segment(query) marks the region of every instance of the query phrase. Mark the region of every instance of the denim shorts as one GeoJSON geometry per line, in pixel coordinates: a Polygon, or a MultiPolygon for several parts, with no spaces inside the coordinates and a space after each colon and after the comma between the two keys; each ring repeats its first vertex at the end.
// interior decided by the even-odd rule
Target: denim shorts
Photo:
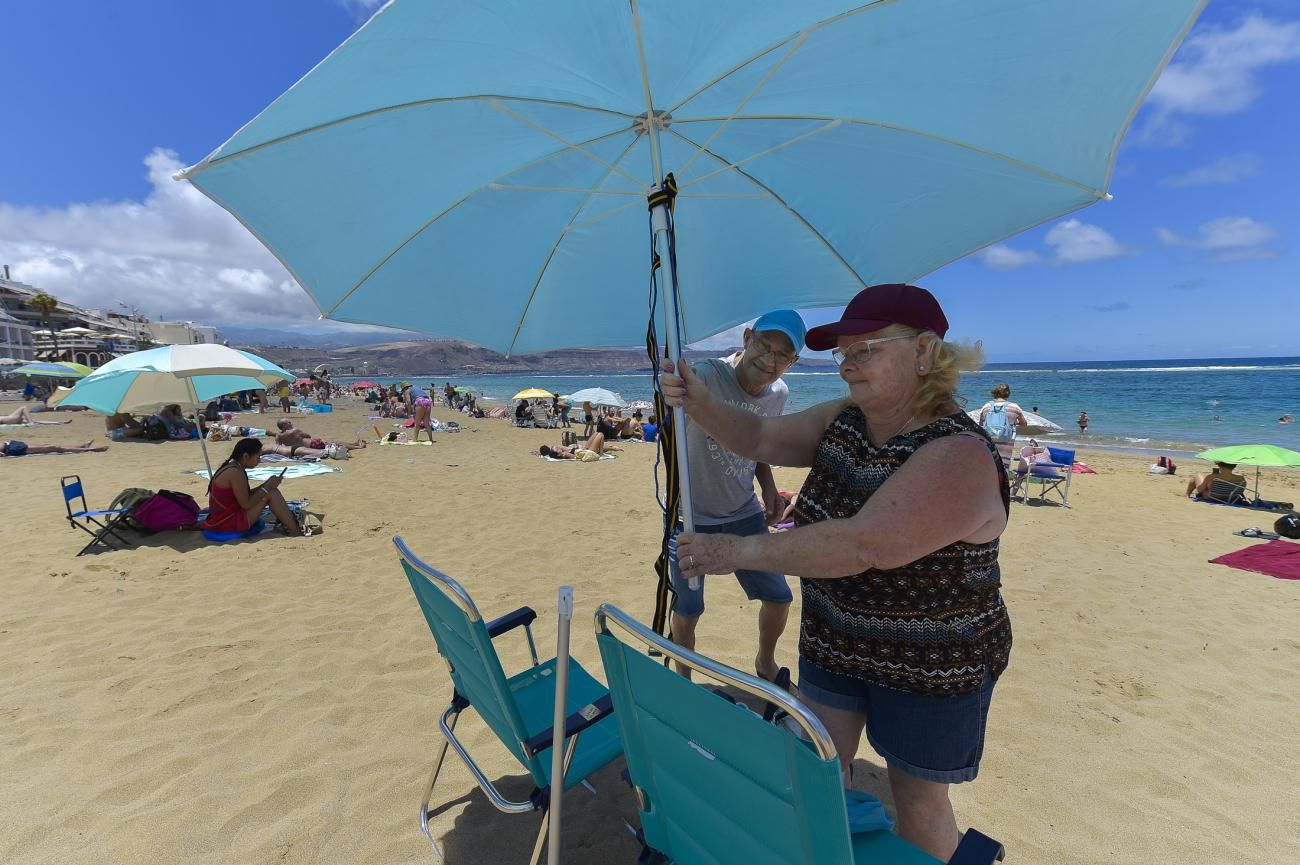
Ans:
{"type": "Polygon", "coordinates": [[[825,670],[801,657],[799,663],[798,692],[827,707],[866,713],[866,739],[889,765],[922,780],[950,784],[971,781],[976,778],[983,750],[988,711],[995,682],[986,671],[978,691],[943,697],[905,691],[825,670]]]}
{"type": "MultiPolygon", "coordinates": [[[[775,572],[752,570],[739,570],[734,574],[749,599],[778,603],[792,603],[793,595],[785,575],[775,572]]],[[[677,597],[672,611],[687,618],[697,618],[704,612],[704,577],[699,578],[699,589],[691,589],[687,580],[682,577],[677,559],[676,534],[670,542],[670,580],[677,597]]],[[[764,516],[761,512],[732,522],[716,525],[696,525],[696,534],[729,534],[748,536],[769,533],[764,516]]]]}

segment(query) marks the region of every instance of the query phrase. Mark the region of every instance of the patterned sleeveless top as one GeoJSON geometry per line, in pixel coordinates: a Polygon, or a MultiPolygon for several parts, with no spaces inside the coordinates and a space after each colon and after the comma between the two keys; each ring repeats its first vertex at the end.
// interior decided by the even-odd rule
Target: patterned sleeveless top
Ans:
{"type": "MultiPolygon", "coordinates": [[[[854,576],[832,579],[802,579],[802,612],[799,655],[827,671],[903,690],[939,696],[977,691],[987,671],[995,680],[1007,667],[1012,640],[1009,616],[1000,593],[999,541],[984,543],[955,542],[904,566],[887,570],[872,569],[854,576]]],[[[849,405],[829,425],[818,446],[814,464],[799,494],[794,514],[797,526],[855,516],[874,492],[921,446],[940,437],[973,432],[986,442],[998,472],[1004,506],[1010,513],[1006,471],[989,437],[963,412],[940,418],[913,432],[895,436],[878,448],[869,442],[864,414],[856,405],[849,405]]]]}

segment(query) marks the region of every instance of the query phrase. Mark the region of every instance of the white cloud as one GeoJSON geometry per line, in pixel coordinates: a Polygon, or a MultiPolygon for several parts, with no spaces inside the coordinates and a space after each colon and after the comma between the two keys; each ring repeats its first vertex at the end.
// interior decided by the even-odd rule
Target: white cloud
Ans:
{"type": "Polygon", "coordinates": [[[1071,218],[1055,224],[1047,233],[1044,243],[1053,248],[1053,261],[1059,264],[1075,264],[1108,259],[1133,254],[1133,250],[1122,244],[1106,231],[1098,226],[1084,223],[1077,219],[1071,218]]]}
{"type": "Polygon", "coordinates": [[[0,262],[11,264],[14,278],[47,290],[64,300],[87,307],[115,307],[119,300],[137,306],[152,318],[265,326],[316,319],[317,309],[274,257],[233,218],[187,183],[175,182],[170,176],[183,166],[174,152],[157,148],[144,159],[152,192],[142,201],[75,203],[63,208],[43,209],[0,203],[0,262]]]}
{"type": "Polygon", "coordinates": [[[1186,237],[1166,227],[1157,227],[1156,233],[1159,240],[1166,245],[1196,248],[1212,253],[1211,261],[1226,262],[1276,257],[1279,252],[1268,245],[1276,236],[1276,230],[1271,226],[1246,216],[1220,217],[1198,226],[1198,236],[1194,238],[1186,237]]]}
{"type": "Polygon", "coordinates": [[[1300,59],[1300,21],[1280,21],[1255,13],[1243,18],[1235,28],[1212,24],[1202,25],[1186,39],[1174,61],[1167,67],[1149,95],[1147,104],[1154,108],[1140,134],[1140,139],[1147,144],[1180,145],[1190,134],[1190,127],[1180,117],[1226,115],[1245,109],[1259,96],[1258,72],[1267,67],[1300,59]]]}
{"type": "Polygon", "coordinates": [[[1040,258],[1037,252],[1030,250],[1015,249],[1002,244],[996,244],[981,251],[978,256],[985,265],[991,269],[1001,271],[1012,270],[1039,262],[1040,258]]]}
{"type": "Polygon", "coordinates": [[[1207,165],[1201,166],[1184,174],[1165,178],[1161,183],[1165,186],[1173,188],[1183,188],[1206,185],[1230,184],[1260,174],[1262,161],[1258,154],[1247,152],[1222,157],[1207,165]]]}

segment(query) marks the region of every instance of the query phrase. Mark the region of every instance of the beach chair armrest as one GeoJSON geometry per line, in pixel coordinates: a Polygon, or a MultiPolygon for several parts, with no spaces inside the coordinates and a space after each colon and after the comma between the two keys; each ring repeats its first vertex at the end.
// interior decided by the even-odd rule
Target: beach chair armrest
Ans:
{"type": "MultiPolygon", "coordinates": [[[[612,698],[607,694],[594,702],[569,715],[565,720],[565,739],[567,740],[585,730],[613,713],[612,698]]],[[[554,727],[549,727],[532,737],[524,744],[530,756],[535,756],[552,747],[554,735],[554,727]]]]}
{"type": "Polygon", "coordinates": [[[486,624],[486,628],[490,638],[494,639],[500,635],[508,632],[519,626],[530,626],[535,620],[537,615],[532,608],[525,606],[498,618],[486,624]]]}
{"type": "Polygon", "coordinates": [[[949,861],[948,865],[992,865],[996,861],[1002,861],[1004,854],[1004,846],[995,840],[972,828],[965,832],[955,852],[949,861]]]}

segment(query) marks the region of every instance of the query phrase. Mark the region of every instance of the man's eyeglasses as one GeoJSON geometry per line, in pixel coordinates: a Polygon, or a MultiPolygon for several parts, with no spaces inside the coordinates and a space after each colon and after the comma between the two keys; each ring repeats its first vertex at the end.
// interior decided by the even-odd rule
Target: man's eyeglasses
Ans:
{"type": "Polygon", "coordinates": [[[864,340],[852,344],[844,349],[836,348],[831,351],[831,356],[838,366],[842,367],[848,365],[859,367],[867,363],[870,359],[872,352],[872,347],[877,344],[897,340],[914,338],[917,334],[913,333],[888,337],[864,340]]]}
{"type": "Polygon", "coordinates": [[[766,355],[770,356],[779,363],[787,366],[792,364],[799,358],[797,353],[774,347],[764,339],[755,334],[751,338],[750,347],[759,355],[766,355]]]}

